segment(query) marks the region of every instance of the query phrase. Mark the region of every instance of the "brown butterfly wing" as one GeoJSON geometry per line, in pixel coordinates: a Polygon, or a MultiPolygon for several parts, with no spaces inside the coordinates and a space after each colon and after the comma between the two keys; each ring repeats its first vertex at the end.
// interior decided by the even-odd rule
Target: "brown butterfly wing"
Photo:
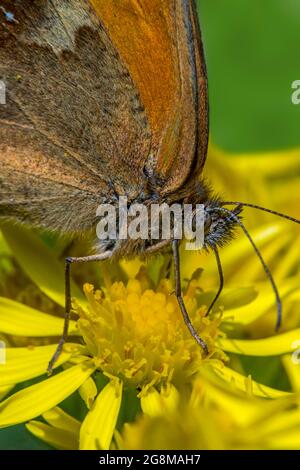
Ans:
{"type": "Polygon", "coordinates": [[[94,224],[96,208],[100,202],[112,200],[116,191],[132,198],[139,194],[144,183],[143,168],[150,151],[150,129],[135,85],[108,35],[88,2],[81,0],[20,0],[15,2],[2,1],[0,13],[0,79],[5,82],[7,93],[7,105],[0,105],[0,215],[53,229],[80,231],[94,224]],[[6,21],[5,11],[13,13],[13,21],[6,21]]]}
{"type": "Polygon", "coordinates": [[[0,154],[2,169],[0,180],[0,215],[11,215],[28,222],[63,230],[81,230],[92,225],[96,205],[105,199],[111,200],[115,192],[128,195],[132,199],[142,191],[145,183],[144,168],[163,182],[162,192],[174,192],[200,172],[205,160],[207,143],[207,100],[205,68],[194,0],[104,0],[76,1],[56,0],[18,1],[12,5],[9,1],[2,2],[0,38],[0,77],[6,82],[8,91],[8,105],[0,108],[0,154]],[[14,12],[15,21],[10,24],[4,18],[4,10],[14,12]],[[89,8],[89,2],[94,6],[98,19],[89,8]]]}
{"type": "Polygon", "coordinates": [[[152,133],[152,156],[147,160],[146,168],[156,174],[164,180],[163,192],[174,192],[185,184],[189,178],[198,176],[201,172],[206,158],[208,136],[208,109],[206,72],[199,24],[194,0],[90,0],[113,40],[138,88],[147,113],[152,133]]]}

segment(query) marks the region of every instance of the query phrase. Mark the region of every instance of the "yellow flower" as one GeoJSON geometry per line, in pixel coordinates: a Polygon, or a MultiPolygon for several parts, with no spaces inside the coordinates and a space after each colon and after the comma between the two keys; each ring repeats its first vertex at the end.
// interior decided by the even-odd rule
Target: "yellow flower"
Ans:
{"type": "MultiPolygon", "coordinates": [[[[205,310],[198,307],[194,296],[197,282],[192,280],[184,297],[196,326],[209,345],[211,358],[202,359],[202,352],[184,326],[176,300],[172,294],[171,282],[163,279],[155,292],[137,280],[129,280],[126,286],[122,283],[113,283],[109,289],[93,292],[93,287],[87,284],[84,288],[88,303],[85,307],[78,305],[76,310],[79,315],[77,331],[75,322],[71,323],[71,332],[82,335],[86,346],[68,342],[55,367],[64,365],[65,370],[55,375],[16,393],[0,404],[0,426],[4,427],[26,421],[42,414],[53,408],[77,389],[90,410],[82,426],[80,444],[80,448],[109,448],[121,404],[123,387],[134,387],[141,397],[147,395],[149,389],[155,385],[159,389],[171,383],[180,388],[191,382],[203,362],[226,360],[226,357],[215,344],[215,340],[219,333],[218,326],[220,322],[219,318],[211,320],[203,317],[205,310]],[[98,392],[91,375],[96,371],[100,371],[111,380],[92,404],[98,392]],[[103,415],[105,423],[98,436],[92,431],[103,415]],[[107,415],[103,411],[104,407],[109,409],[107,415]]],[[[0,385],[7,386],[39,376],[45,372],[48,361],[55,349],[55,345],[33,347],[7,348],[7,363],[3,364],[0,385]]],[[[22,333],[25,326],[24,317],[35,323],[35,329],[30,334],[46,334],[57,334],[62,321],[57,318],[49,316],[30,308],[7,299],[2,299],[3,305],[6,309],[19,307],[9,324],[14,326],[14,331],[6,329],[10,333],[22,333]],[[41,320],[45,317],[46,324],[41,320]]]]}
{"type": "Polygon", "coordinates": [[[207,450],[250,449],[300,449],[300,443],[299,429],[300,423],[300,410],[295,397],[285,397],[267,401],[249,394],[243,394],[233,389],[224,388],[224,383],[217,380],[210,371],[206,370],[194,383],[191,394],[187,393],[183,396],[172,406],[166,406],[165,399],[162,395],[155,391],[151,400],[156,402],[156,406],[143,406],[144,413],[133,423],[125,423],[121,433],[116,433],[116,445],[118,449],[127,450],[176,449],[207,450]]]}
{"type": "MultiPolygon", "coordinates": [[[[10,257],[14,256],[22,270],[44,295],[42,303],[31,297],[28,288],[22,297],[29,305],[16,301],[17,282],[13,289],[2,288],[3,295],[0,299],[0,330],[7,345],[5,364],[0,364],[0,426],[4,427],[23,422],[32,433],[58,449],[89,449],[165,447],[238,448],[300,448],[295,429],[299,424],[298,397],[292,391],[299,392],[299,367],[291,361],[300,337],[300,323],[296,313],[299,303],[299,252],[290,242],[297,237],[297,227],[286,229],[288,222],[268,221],[266,214],[252,214],[249,219],[252,236],[262,251],[278,283],[284,306],[283,328],[279,334],[274,334],[275,315],[274,296],[247,241],[240,237],[222,251],[221,255],[225,276],[225,288],[209,319],[203,316],[216,290],[216,267],[208,255],[181,252],[185,302],[195,327],[209,344],[210,355],[206,360],[185,327],[174,296],[172,279],[165,279],[164,258],[156,259],[147,264],[136,261],[99,267],[102,275],[99,283],[95,274],[93,280],[102,289],[94,292],[92,285],[84,285],[85,297],[76,283],[72,283],[73,305],[79,319],[70,323],[70,340],[56,364],[56,373],[48,378],[45,372],[62,330],[63,321],[60,315],[64,306],[64,277],[63,264],[38,236],[23,227],[5,225],[2,230],[6,245],[0,237],[0,248],[10,257]],[[84,419],[76,419],[57,406],[76,391],[87,407],[84,419]],[[277,365],[278,374],[286,376],[286,387],[273,381],[271,386],[260,372],[259,360],[270,357],[277,365]],[[249,370],[266,381],[264,385],[248,377],[249,370]],[[21,385],[32,378],[36,382],[27,386],[21,385]],[[21,384],[14,394],[14,384],[21,384]],[[206,268],[199,278],[200,267],[206,268]]],[[[233,185],[225,190],[231,200],[236,198],[266,204],[262,183],[249,181],[249,173],[265,156],[253,163],[254,156],[238,156],[234,160],[212,148],[214,167],[208,169],[219,190],[226,186],[228,171],[233,185]]],[[[283,210],[293,199],[281,177],[299,167],[297,151],[272,156],[272,164],[262,168],[262,176],[268,183],[277,208],[283,210]]],[[[15,278],[10,265],[1,275],[5,286],[15,278]]],[[[297,207],[291,204],[292,214],[297,215],[297,207]]],[[[80,279],[90,278],[81,273],[80,279]]]]}
{"type": "MultiPolygon", "coordinates": [[[[170,384],[158,391],[153,387],[141,400],[142,413],[131,423],[125,423],[120,432],[115,430],[113,442],[112,438],[116,420],[116,409],[120,401],[120,383],[109,383],[98,395],[97,404],[89,414],[83,425],[57,407],[42,415],[46,422],[32,421],[26,425],[28,430],[41,439],[60,449],[77,449],[79,444],[81,449],[101,449],[109,447],[122,450],[175,449],[300,449],[299,427],[300,423],[299,399],[297,395],[281,394],[273,395],[274,400],[266,400],[253,394],[256,386],[249,378],[244,380],[247,393],[239,391],[238,387],[233,386],[229,387],[216,373],[211,364],[207,363],[193,382],[193,386],[180,394],[174,386],[170,384]],[[107,427],[107,420],[111,422],[107,427]]],[[[259,391],[263,394],[268,390],[263,388],[259,391]]],[[[294,371],[299,377],[299,370],[294,371]]],[[[231,379],[238,379],[237,375],[231,379]]]]}
{"type": "MultiPolygon", "coordinates": [[[[91,285],[85,285],[86,305],[78,304],[76,308],[79,318],[77,324],[71,321],[71,334],[82,335],[85,345],[67,343],[55,367],[63,365],[65,370],[15,393],[0,404],[0,426],[4,427],[30,420],[51,410],[78,389],[89,410],[81,426],[78,440],[80,449],[110,448],[122,402],[124,388],[135,388],[143,409],[153,408],[153,393],[159,392],[171,397],[176,403],[176,394],[181,394],[187,384],[191,385],[202,367],[208,364],[217,376],[229,384],[235,382],[235,388],[246,391],[247,387],[242,376],[224,366],[225,356],[220,348],[242,354],[282,354],[292,349],[290,345],[300,332],[292,331],[286,340],[278,336],[263,340],[260,348],[251,340],[227,339],[219,332],[220,316],[213,315],[211,319],[203,317],[205,310],[202,298],[205,293],[199,291],[200,280],[191,279],[185,293],[185,301],[195,325],[209,345],[211,356],[203,360],[201,350],[190,336],[184,325],[169,281],[162,279],[155,290],[149,288],[149,282],[143,275],[143,281],[130,279],[126,285],[119,282],[94,293],[91,285]],[[110,380],[99,393],[92,376],[97,371],[101,371],[110,380]]],[[[7,348],[7,363],[1,366],[0,386],[9,386],[44,374],[49,360],[55,349],[56,344],[36,347],[7,348]]],[[[32,325],[30,336],[58,335],[62,326],[62,320],[8,299],[0,299],[4,309],[0,326],[5,332],[16,335],[28,332],[28,324],[32,325]]],[[[259,396],[276,398],[286,394],[253,382],[253,392],[259,396]]],[[[41,437],[45,430],[45,424],[29,423],[29,429],[41,437]]],[[[52,430],[48,430],[46,440],[54,445],[52,430]]],[[[28,237],[34,237],[22,229],[16,229],[14,235],[19,232],[28,237]]],[[[243,293],[236,290],[237,299],[244,302],[243,293]]],[[[51,292],[53,298],[59,299],[58,292],[51,292]]],[[[33,243],[36,252],[37,243],[33,243]]],[[[32,267],[34,258],[30,258],[32,267]]],[[[57,446],[63,448],[62,443],[57,446]]]]}
{"type": "MultiPolygon", "coordinates": [[[[122,282],[114,283],[103,295],[100,291],[93,293],[93,286],[85,285],[85,291],[88,301],[88,308],[77,307],[76,311],[79,315],[78,328],[84,339],[90,354],[94,359],[94,364],[108,376],[119,377],[127,386],[141,388],[143,392],[154,385],[159,387],[170,382],[180,387],[189,382],[201,364],[203,353],[184,326],[170,280],[162,280],[155,291],[149,288],[143,289],[140,281],[131,279],[126,286],[122,282]]],[[[192,280],[185,297],[185,301],[196,328],[208,344],[211,358],[227,359],[220,349],[215,344],[215,339],[220,333],[218,329],[220,319],[209,319],[204,317],[205,309],[198,307],[194,293],[196,289],[196,281],[192,280]]]]}

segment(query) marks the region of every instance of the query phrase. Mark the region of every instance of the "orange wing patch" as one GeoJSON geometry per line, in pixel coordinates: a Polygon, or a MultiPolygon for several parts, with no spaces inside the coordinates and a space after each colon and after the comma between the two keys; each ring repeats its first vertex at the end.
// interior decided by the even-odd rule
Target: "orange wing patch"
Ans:
{"type": "Polygon", "coordinates": [[[173,1],[149,0],[91,0],[91,3],[106,29],[120,55],[124,61],[134,81],[137,85],[150,122],[154,141],[154,148],[158,148],[162,130],[165,126],[166,119],[179,96],[180,87],[179,82],[180,78],[176,72],[177,68],[177,54],[176,45],[173,40],[175,33],[172,7],[173,1]]]}
{"type": "Polygon", "coordinates": [[[152,133],[152,154],[154,158],[148,161],[149,169],[155,167],[156,172],[167,181],[162,191],[171,192],[182,186],[195,168],[202,168],[205,159],[206,143],[199,146],[197,140],[199,136],[206,141],[207,124],[206,80],[203,65],[203,58],[197,21],[194,0],[90,0],[95,10],[105,27],[115,46],[126,65],[138,89],[148,117],[152,133]],[[203,113],[199,123],[199,109],[203,113]],[[199,106],[200,97],[202,101],[199,106]]]}

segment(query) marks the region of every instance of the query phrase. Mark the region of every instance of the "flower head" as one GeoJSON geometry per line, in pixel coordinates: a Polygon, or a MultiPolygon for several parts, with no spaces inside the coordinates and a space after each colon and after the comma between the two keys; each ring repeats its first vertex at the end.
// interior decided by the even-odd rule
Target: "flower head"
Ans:
{"type": "MultiPolygon", "coordinates": [[[[76,311],[79,315],[78,328],[84,339],[90,354],[94,360],[95,366],[109,376],[119,377],[128,387],[137,387],[143,389],[153,386],[161,386],[170,382],[178,386],[188,383],[199,368],[203,359],[203,353],[184,326],[182,317],[170,281],[166,279],[161,280],[156,290],[151,289],[144,285],[137,279],[130,279],[126,285],[121,282],[116,282],[108,289],[94,292],[92,285],[85,285],[85,291],[88,301],[88,308],[77,307],[76,311]]],[[[188,288],[184,299],[197,331],[209,343],[210,357],[219,358],[225,360],[226,356],[216,344],[215,340],[220,333],[218,327],[220,323],[220,318],[212,319],[205,318],[205,309],[197,304],[195,293],[197,282],[193,280],[188,288]]]]}
{"type": "MultiPolygon", "coordinates": [[[[96,291],[86,283],[83,296],[78,284],[72,282],[73,305],[79,320],[70,322],[70,339],[58,360],[53,377],[47,377],[45,372],[62,330],[64,299],[64,275],[63,264],[41,238],[23,227],[6,225],[2,229],[6,244],[0,236],[0,254],[4,252],[7,259],[16,258],[19,268],[14,271],[9,264],[0,274],[0,324],[1,340],[6,343],[5,362],[0,365],[0,427],[26,422],[30,432],[57,448],[103,449],[116,448],[176,447],[180,441],[184,447],[223,448],[300,448],[296,430],[299,423],[298,398],[291,392],[299,390],[299,367],[296,363],[300,334],[297,312],[299,297],[299,249],[290,243],[296,232],[287,231],[284,223],[266,223],[263,213],[251,219],[254,226],[252,236],[264,255],[278,285],[284,305],[283,331],[274,335],[274,296],[256,261],[247,240],[238,239],[220,253],[226,281],[225,288],[208,319],[204,315],[216,291],[216,268],[206,255],[189,252],[182,253],[181,261],[184,289],[184,301],[195,328],[208,344],[210,353],[206,359],[185,326],[173,291],[173,280],[162,267],[170,263],[166,257],[161,264],[155,260],[147,264],[135,261],[132,270],[116,263],[80,272],[79,280],[91,279],[101,289],[96,291]],[[71,396],[84,406],[84,412],[75,419],[58,406],[71,396]],[[26,283],[20,282],[19,271],[25,272],[26,283]],[[198,277],[200,267],[206,267],[202,277],[198,277]]],[[[234,162],[215,151],[214,179],[221,189],[224,166],[231,171],[233,198],[237,187],[240,195],[247,186],[249,168],[255,158],[237,157],[234,162]]],[[[277,197],[288,192],[279,190],[273,179],[284,165],[284,171],[295,167],[298,161],[297,155],[273,157],[276,168],[271,171],[270,165],[265,165],[279,207],[284,205],[277,197]]]]}

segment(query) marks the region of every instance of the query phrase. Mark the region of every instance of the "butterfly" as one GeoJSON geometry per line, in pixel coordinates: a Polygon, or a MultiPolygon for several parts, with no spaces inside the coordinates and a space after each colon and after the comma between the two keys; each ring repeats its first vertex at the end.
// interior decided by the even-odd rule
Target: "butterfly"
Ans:
{"type": "MultiPolygon", "coordinates": [[[[249,239],[269,278],[276,296],[279,327],[281,316],[281,303],[275,282],[261,255],[243,224],[239,215],[245,205],[267,210],[250,204],[221,201],[201,178],[206,158],[209,132],[207,74],[195,0],[17,0],[0,2],[0,80],[4,82],[7,94],[6,105],[0,105],[0,218],[74,236],[81,234],[94,237],[98,204],[116,204],[120,197],[126,196],[129,207],[136,202],[144,204],[150,209],[153,203],[203,204],[205,213],[204,245],[215,253],[219,274],[219,289],[207,313],[211,311],[223,288],[223,276],[218,248],[230,240],[235,227],[240,226],[249,239]]],[[[66,339],[71,309],[70,270],[72,264],[106,259],[113,256],[128,257],[153,253],[172,244],[175,272],[175,291],[184,320],[193,337],[203,349],[203,354],[208,354],[208,347],[192,325],[183,301],[180,278],[179,239],[135,240],[118,238],[101,243],[95,255],[66,259],[66,313],[64,331],[56,352],[49,364],[50,373],[66,339]]]]}

